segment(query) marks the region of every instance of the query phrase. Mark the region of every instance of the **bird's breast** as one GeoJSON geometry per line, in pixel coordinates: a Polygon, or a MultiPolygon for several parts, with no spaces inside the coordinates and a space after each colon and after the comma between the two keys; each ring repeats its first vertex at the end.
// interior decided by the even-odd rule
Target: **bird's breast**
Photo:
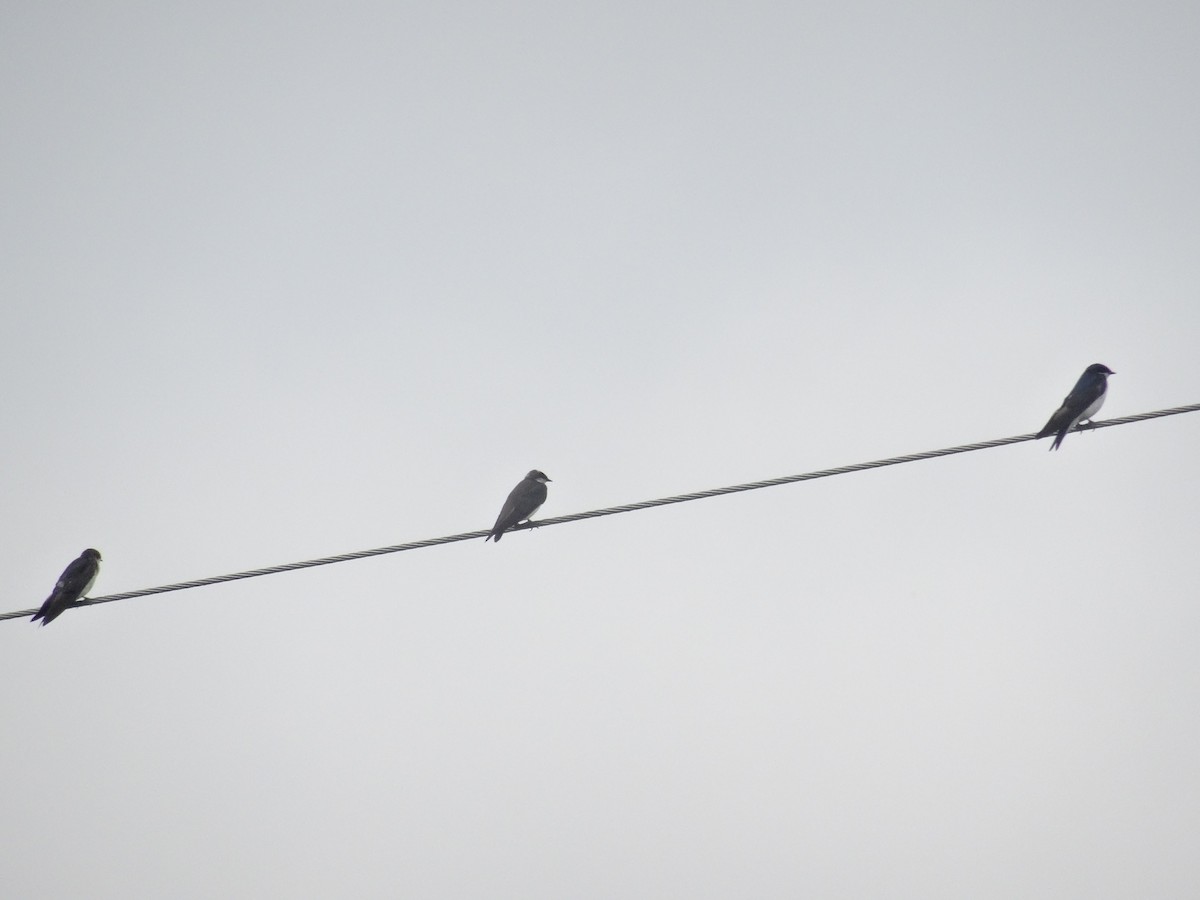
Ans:
{"type": "Polygon", "coordinates": [[[1083,412],[1077,421],[1090,420],[1102,407],[1106,397],[1106,391],[1100,394],[1083,412]]]}

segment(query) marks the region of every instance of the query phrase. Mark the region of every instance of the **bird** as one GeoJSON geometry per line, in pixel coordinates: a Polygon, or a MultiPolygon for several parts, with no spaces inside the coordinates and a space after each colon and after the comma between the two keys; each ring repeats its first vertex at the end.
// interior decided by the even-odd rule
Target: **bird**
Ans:
{"type": "Polygon", "coordinates": [[[539,470],[534,469],[528,472],[521,482],[510,492],[491,531],[484,541],[493,539],[498,543],[503,533],[523,521],[527,521],[544,504],[548,493],[546,484],[552,480],[539,470]]]}
{"type": "Polygon", "coordinates": [[[1067,434],[1082,421],[1089,421],[1099,411],[1105,399],[1107,390],[1107,376],[1116,374],[1104,364],[1096,363],[1089,366],[1040,432],[1036,436],[1037,440],[1056,432],[1057,436],[1049,449],[1057,450],[1067,434]]]}
{"type": "Polygon", "coordinates": [[[79,557],[70,563],[59,578],[53,590],[31,621],[42,620],[42,626],[48,624],[73,605],[90,590],[98,575],[101,558],[100,552],[94,549],[86,549],[79,557]]]}

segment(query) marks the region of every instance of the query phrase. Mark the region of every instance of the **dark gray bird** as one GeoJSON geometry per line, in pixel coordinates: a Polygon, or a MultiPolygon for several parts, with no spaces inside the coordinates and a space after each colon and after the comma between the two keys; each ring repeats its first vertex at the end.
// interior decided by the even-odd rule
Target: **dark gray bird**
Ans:
{"type": "Polygon", "coordinates": [[[1070,431],[1083,421],[1089,421],[1099,411],[1106,397],[1107,387],[1107,376],[1116,374],[1105,365],[1097,363],[1089,366],[1084,372],[1060,407],[1037,435],[1038,439],[1057,432],[1056,438],[1049,449],[1056,450],[1070,431]]]}
{"type": "Polygon", "coordinates": [[[551,479],[539,470],[531,470],[517,486],[510,492],[492,529],[485,541],[492,539],[498,542],[505,531],[520,523],[529,519],[542,505],[546,500],[548,491],[546,485],[551,479]]]}
{"type": "Polygon", "coordinates": [[[42,620],[43,625],[48,624],[83,597],[92,587],[98,574],[101,555],[96,549],[86,549],[79,557],[69,564],[58,580],[52,592],[31,621],[42,620]]]}

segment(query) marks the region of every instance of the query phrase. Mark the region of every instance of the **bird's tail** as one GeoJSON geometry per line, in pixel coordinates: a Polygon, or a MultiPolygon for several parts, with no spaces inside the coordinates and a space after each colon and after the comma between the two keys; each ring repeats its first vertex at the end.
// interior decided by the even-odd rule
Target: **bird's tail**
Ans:
{"type": "Polygon", "coordinates": [[[45,604],[31,617],[31,621],[36,622],[40,619],[40,624],[44,626],[49,624],[69,609],[80,605],[79,600],[64,603],[52,604],[49,605],[45,604]]]}
{"type": "Polygon", "coordinates": [[[1052,434],[1059,433],[1051,449],[1056,449],[1071,426],[1070,416],[1064,408],[1057,409],[1037,434],[1035,439],[1040,439],[1052,434]]]}

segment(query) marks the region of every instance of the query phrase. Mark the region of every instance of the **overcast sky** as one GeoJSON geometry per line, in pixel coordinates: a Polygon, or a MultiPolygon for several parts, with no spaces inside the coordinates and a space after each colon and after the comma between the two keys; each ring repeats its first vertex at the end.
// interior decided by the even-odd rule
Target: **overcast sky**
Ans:
{"type": "MultiPolygon", "coordinates": [[[[1115,369],[1102,419],[1200,401],[1200,7],[1193,2],[985,3],[13,3],[0,20],[0,418],[0,612],[38,607],[65,566],[88,546],[105,556],[93,596],[489,527],[512,485],[535,466],[553,478],[544,517],[1038,430],[1090,362],[1115,369]]],[[[1200,890],[1200,609],[1196,591],[1198,414],[1011,447],[477,541],[70,611],[43,630],[23,619],[0,622],[1,885],[11,898],[986,898],[1192,897],[1200,890]]]]}

